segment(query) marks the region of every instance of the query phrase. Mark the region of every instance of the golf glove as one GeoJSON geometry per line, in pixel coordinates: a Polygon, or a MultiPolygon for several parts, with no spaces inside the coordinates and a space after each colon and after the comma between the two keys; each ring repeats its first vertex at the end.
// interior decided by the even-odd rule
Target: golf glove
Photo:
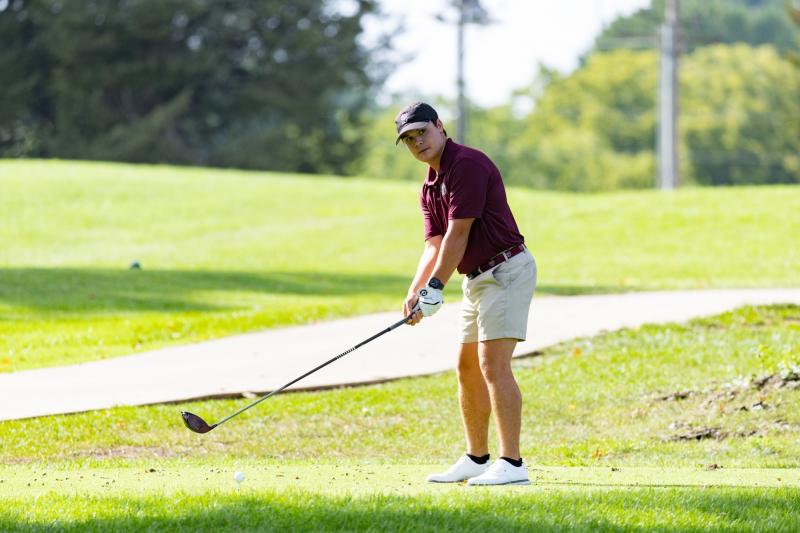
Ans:
{"type": "Polygon", "coordinates": [[[418,305],[424,316],[427,317],[431,316],[437,312],[442,306],[444,302],[443,298],[443,294],[441,289],[431,287],[430,283],[418,291],[419,300],[418,301],[418,305]]]}

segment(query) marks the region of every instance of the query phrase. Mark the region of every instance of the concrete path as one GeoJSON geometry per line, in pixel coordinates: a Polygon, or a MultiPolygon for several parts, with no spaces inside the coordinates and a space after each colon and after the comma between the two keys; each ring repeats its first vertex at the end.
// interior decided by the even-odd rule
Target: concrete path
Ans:
{"type": "MultiPolygon", "coordinates": [[[[142,405],[273,390],[388,327],[400,318],[397,312],[371,315],[304,326],[276,329],[90,363],[5,374],[0,374],[0,421],[93,410],[122,405],[142,405]]],[[[529,340],[518,345],[515,356],[524,355],[565,340],[648,323],[679,322],[752,304],[791,303],[800,304],[800,289],[747,289],[634,293],[613,295],[558,297],[538,296],[534,298],[529,323],[529,340]]],[[[458,304],[449,304],[438,314],[414,327],[403,326],[373,341],[296,384],[295,389],[324,387],[375,382],[409,376],[422,375],[453,369],[456,361],[458,304]]]]}

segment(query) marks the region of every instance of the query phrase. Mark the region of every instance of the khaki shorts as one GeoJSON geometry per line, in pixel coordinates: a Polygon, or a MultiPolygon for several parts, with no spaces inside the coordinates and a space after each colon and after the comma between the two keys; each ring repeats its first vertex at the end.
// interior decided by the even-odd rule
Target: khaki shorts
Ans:
{"type": "Polygon", "coordinates": [[[472,279],[465,277],[462,284],[463,296],[460,319],[461,343],[468,343],[507,338],[525,340],[530,306],[537,279],[537,267],[531,252],[525,251],[472,279]]]}

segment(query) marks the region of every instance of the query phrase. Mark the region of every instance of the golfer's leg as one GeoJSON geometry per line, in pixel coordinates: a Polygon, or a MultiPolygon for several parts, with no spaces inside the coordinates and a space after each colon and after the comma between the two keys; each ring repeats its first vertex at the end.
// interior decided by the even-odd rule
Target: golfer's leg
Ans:
{"type": "Polygon", "coordinates": [[[500,445],[500,456],[516,459],[520,459],[520,450],[519,446],[522,400],[520,391],[511,369],[511,360],[517,339],[498,339],[480,342],[478,352],[481,371],[486,381],[491,404],[491,409],[494,414],[500,445]]]}
{"type": "Polygon", "coordinates": [[[458,368],[459,399],[467,446],[467,453],[478,456],[488,455],[488,427],[491,408],[488,390],[482,373],[478,355],[478,342],[460,344],[458,368]]]}

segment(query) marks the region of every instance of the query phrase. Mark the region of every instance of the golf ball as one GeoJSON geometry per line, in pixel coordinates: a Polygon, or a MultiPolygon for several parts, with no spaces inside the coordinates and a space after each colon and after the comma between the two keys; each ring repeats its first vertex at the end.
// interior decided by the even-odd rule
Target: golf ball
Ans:
{"type": "Polygon", "coordinates": [[[236,482],[239,483],[243,482],[245,478],[245,475],[241,472],[236,472],[233,477],[236,482]]]}

